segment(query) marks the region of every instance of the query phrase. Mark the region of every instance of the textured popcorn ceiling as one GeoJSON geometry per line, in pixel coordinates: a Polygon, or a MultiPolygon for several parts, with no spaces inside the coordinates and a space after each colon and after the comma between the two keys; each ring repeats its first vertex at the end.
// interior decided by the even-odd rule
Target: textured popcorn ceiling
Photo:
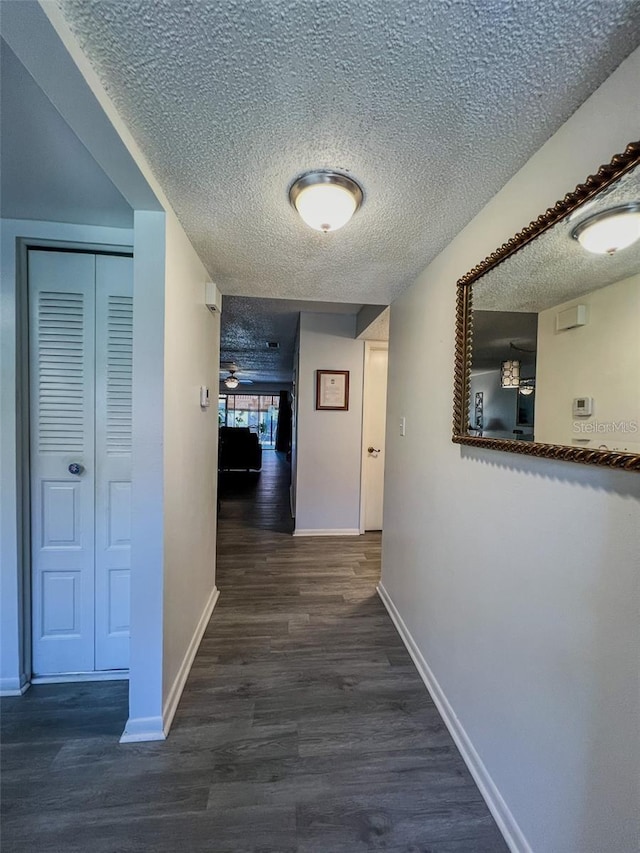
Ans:
{"type": "Polygon", "coordinates": [[[221,328],[221,365],[220,378],[224,379],[228,374],[228,364],[233,363],[239,370],[239,378],[265,382],[291,382],[294,351],[300,311],[347,314],[357,314],[362,306],[358,304],[313,302],[228,296],[224,298],[221,328]],[[267,341],[279,342],[278,350],[267,349],[267,341]]]}
{"type": "Polygon", "coordinates": [[[524,376],[533,375],[535,370],[535,353],[537,346],[537,313],[499,311],[475,311],[473,317],[473,350],[471,365],[472,373],[498,369],[503,360],[514,359],[520,361],[524,376]],[[511,344],[518,346],[517,350],[512,348],[511,344]],[[522,352],[528,350],[532,352],[522,352]]]}
{"type": "Polygon", "coordinates": [[[518,312],[538,312],[640,273],[640,241],[610,256],[589,253],[570,235],[576,225],[596,213],[614,208],[627,202],[640,202],[640,167],[635,168],[612,186],[536,239],[478,280],[473,286],[473,305],[475,310],[518,312]]]}
{"type": "Polygon", "coordinates": [[[390,313],[390,309],[388,306],[366,329],[362,334],[358,335],[359,339],[373,341],[389,341],[390,313]]]}
{"type": "Polygon", "coordinates": [[[156,173],[191,240],[224,294],[316,299],[385,304],[397,296],[423,268],[637,45],[640,39],[640,7],[636,0],[380,0],[223,0],[140,0],[126,3],[107,0],[57,0],[73,31],[156,173]],[[325,236],[305,227],[288,203],[287,188],[299,172],[324,166],[349,171],[362,183],[365,199],[362,209],[345,229],[325,236]]]}

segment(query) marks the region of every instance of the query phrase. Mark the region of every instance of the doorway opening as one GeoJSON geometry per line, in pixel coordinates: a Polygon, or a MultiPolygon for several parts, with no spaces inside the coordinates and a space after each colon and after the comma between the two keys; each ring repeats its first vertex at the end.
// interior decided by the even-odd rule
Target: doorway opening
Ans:
{"type": "Polygon", "coordinates": [[[388,355],[388,346],[387,342],[365,341],[363,407],[361,496],[360,532],[381,530],[383,526],[384,478],[388,355]]]}

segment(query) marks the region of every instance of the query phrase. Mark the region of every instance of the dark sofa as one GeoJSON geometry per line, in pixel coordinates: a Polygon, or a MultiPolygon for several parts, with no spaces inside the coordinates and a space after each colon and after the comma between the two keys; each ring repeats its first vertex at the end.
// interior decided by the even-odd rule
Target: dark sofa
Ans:
{"type": "Polygon", "coordinates": [[[249,427],[228,427],[222,426],[219,430],[219,470],[260,470],[262,466],[262,450],[257,434],[250,432],[249,427]]]}

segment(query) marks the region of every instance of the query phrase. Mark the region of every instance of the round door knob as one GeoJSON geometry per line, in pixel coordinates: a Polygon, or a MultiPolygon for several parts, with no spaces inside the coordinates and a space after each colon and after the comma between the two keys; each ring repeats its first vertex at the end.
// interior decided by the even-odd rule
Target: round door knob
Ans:
{"type": "Polygon", "coordinates": [[[372,446],[369,446],[367,449],[368,453],[379,453],[381,449],[377,449],[372,446]]]}
{"type": "Polygon", "coordinates": [[[78,463],[71,463],[68,467],[69,473],[73,475],[80,475],[84,472],[84,467],[78,463]]]}

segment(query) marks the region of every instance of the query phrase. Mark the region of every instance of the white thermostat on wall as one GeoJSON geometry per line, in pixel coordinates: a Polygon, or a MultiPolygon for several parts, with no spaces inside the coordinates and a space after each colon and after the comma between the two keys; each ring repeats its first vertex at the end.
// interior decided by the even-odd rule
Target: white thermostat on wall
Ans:
{"type": "Polygon", "coordinates": [[[588,417],[592,415],[593,409],[593,398],[589,397],[576,397],[573,401],[573,417],[588,417]]]}

